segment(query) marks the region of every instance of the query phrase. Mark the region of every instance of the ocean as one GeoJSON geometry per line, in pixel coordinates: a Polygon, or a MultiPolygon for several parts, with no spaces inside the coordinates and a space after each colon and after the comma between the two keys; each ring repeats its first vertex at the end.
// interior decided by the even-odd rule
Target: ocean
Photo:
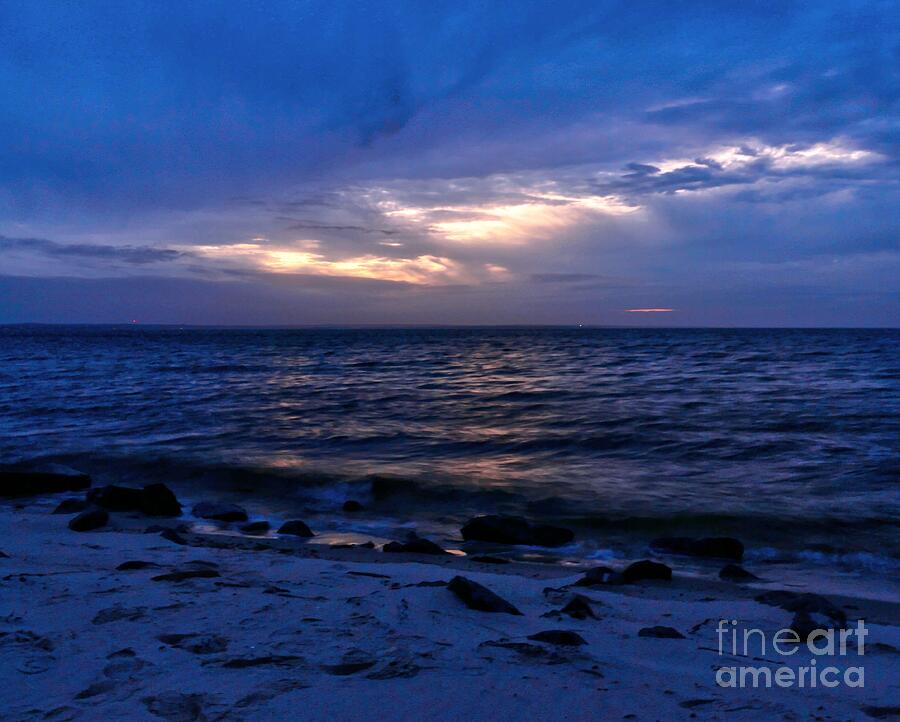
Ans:
{"type": "Polygon", "coordinates": [[[394,538],[403,530],[416,529],[453,548],[460,523],[479,513],[514,513],[575,528],[577,543],[554,553],[574,559],[634,556],[653,536],[731,534],[746,541],[749,559],[769,563],[786,559],[841,568],[849,574],[900,571],[900,382],[900,330],[507,328],[266,330],[154,327],[0,327],[0,464],[57,462],[92,473],[96,483],[167,483],[188,499],[229,497],[272,519],[299,515],[334,538],[394,538]],[[355,515],[340,511],[344,500],[357,499],[366,508],[355,515]]]}

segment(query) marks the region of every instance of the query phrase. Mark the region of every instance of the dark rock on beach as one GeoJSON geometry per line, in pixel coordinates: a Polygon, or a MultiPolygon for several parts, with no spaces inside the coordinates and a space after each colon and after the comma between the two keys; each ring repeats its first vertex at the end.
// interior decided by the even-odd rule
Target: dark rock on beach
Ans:
{"type": "Polygon", "coordinates": [[[157,568],[160,566],[153,562],[138,560],[134,560],[128,561],[119,564],[115,570],[122,571],[143,570],[149,568],[157,568]]]}
{"type": "Polygon", "coordinates": [[[361,511],[363,508],[359,501],[352,500],[348,500],[344,502],[342,507],[343,511],[348,512],[354,512],[361,511]]]}
{"type": "Polygon", "coordinates": [[[644,580],[671,580],[672,576],[672,572],[671,568],[664,564],[647,560],[643,560],[630,564],[622,573],[622,579],[623,583],[632,583],[644,580]]]}
{"type": "Polygon", "coordinates": [[[598,618],[591,605],[590,600],[579,594],[575,594],[572,598],[559,612],[575,619],[583,620],[589,618],[597,619],[598,618]]]}
{"type": "Polygon", "coordinates": [[[109,510],[118,511],[138,511],[141,507],[142,490],[138,488],[126,487],[115,485],[108,485],[90,490],[87,495],[87,501],[109,510]]]}
{"type": "Polygon", "coordinates": [[[151,577],[152,581],[169,581],[178,582],[196,578],[216,578],[221,576],[219,572],[214,569],[204,568],[190,568],[178,570],[168,573],[151,577]]]}
{"type": "Polygon", "coordinates": [[[182,506],[175,495],[165,484],[155,483],[143,487],[140,494],[140,511],[149,516],[158,516],[173,517],[180,516],[182,512],[182,506]]]}
{"type": "Polygon", "coordinates": [[[455,576],[446,587],[471,609],[491,613],[504,613],[521,616],[521,612],[517,608],[482,585],[460,576],[455,576]]]}
{"type": "Polygon", "coordinates": [[[464,525],[460,531],[465,541],[484,541],[504,544],[558,547],[570,543],[574,538],[574,533],[566,528],[549,525],[535,525],[523,517],[513,516],[487,515],[474,518],[464,525]]]}
{"type": "Polygon", "coordinates": [[[173,529],[163,529],[160,533],[160,537],[179,545],[186,545],[187,543],[186,539],[173,529]]]}
{"type": "Polygon", "coordinates": [[[847,619],[844,611],[822,596],[811,593],[801,593],[784,590],[773,590],[756,596],[755,600],[760,603],[781,608],[796,614],[819,615],[826,618],[832,622],[832,626],[836,625],[841,628],[846,626],[847,619]]]}
{"type": "Polygon", "coordinates": [[[560,646],[579,646],[588,644],[585,639],[575,632],[566,630],[548,630],[529,635],[528,639],[560,646]]]}
{"type": "Polygon", "coordinates": [[[207,519],[230,522],[247,521],[248,517],[246,510],[239,506],[234,504],[211,502],[200,502],[192,509],[192,514],[197,517],[207,519]]]}
{"type": "Polygon", "coordinates": [[[406,541],[402,543],[394,541],[384,545],[382,551],[389,553],[413,553],[435,555],[444,555],[448,553],[437,544],[427,539],[420,537],[414,532],[410,532],[406,541]]]}
{"type": "Polygon", "coordinates": [[[575,586],[597,586],[621,583],[622,579],[622,575],[614,570],[606,566],[600,566],[589,569],[578,581],[575,582],[575,586]]]}
{"type": "Polygon", "coordinates": [[[59,503],[52,513],[55,514],[74,514],[82,512],[89,508],[89,503],[83,499],[73,498],[68,498],[59,503]]]}
{"type": "Polygon", "coordinates": [[[313,537],[315,535],[303,521],[299,520],[292,520],[284,523],[278,530],[279,534],[291,535],[301,537],[313,537]]]}
{"type": "Polygon", "coordinates": [[[661,638],[672,639],[685,639],[684,635],[672,627],[664,626],[653,626],[639,629],[638,636],[641,637],[661,638]]]}
{"type": "Polygon", "coordinates": [[[727,564],[719,571],[719,577],[723,579],[736,581],[745,580],[755,580],[759,578],[740,566],[735,564],[727,564]]]}
{"type": "Polygon", "coordinates": [[[93,530],[105,526],[109,520],[109,516],[106,510],[100,509],[90,509],[79,514],[68,522],[68,528],[74,531],[81,532],[93,530]]]}
{"type": "Polygon", "coordinates": [[[246,534],[254,535],[257,534],[265,534],[270,530],[271,526],[268,521],[263,520],[249,523],[240,527],[240,531],[246,534]]]}
{"type": "Polygon", "coordinates": [[[663,537],[652,540],[650,546],[654,551],[673,554],[679,554],[698,557],[728,559],[740,562],[743,558],[744,544],[735,538],[727,537],[713,537],[696,539],[687,537],[663,537]]]}
{"type": "Polygon", "coordinates": [[[81,491],[91,486],[91,478],[86,474],[67,469],[65,470],[30,471],[12,470],[0,470],[0,497],[24,497],[42,494],[81,491]]]}

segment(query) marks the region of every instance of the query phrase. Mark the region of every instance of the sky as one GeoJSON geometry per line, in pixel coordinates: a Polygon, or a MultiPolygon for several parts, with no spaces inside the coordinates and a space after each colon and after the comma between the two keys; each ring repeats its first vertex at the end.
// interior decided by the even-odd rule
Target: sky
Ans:
{"type": "Polygon", "coordinates": [[[900,10],[898,2],[566,2],[438,1],[88,2],[2,0],[0,18],[0,322],[282,325],[433,324],[562,324],[660,326],[898,326],[900,315],[900,10]]]}

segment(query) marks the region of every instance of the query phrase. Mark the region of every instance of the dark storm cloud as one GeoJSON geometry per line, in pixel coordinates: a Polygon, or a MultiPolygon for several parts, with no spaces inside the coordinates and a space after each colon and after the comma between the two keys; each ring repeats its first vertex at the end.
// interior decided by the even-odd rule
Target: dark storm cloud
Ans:
{"type": "Polygon", "coordinates": [[[91,244],[62,244],[50,240],[37,238],[11,238],[0,235],[0,253],[7,251],[17,251],[34,252],[47,256],[59,258],[81,258],[139,265],[173,261],[186,257],[186,253],[170,249],[126,245],[114,246],[91,244]]]}

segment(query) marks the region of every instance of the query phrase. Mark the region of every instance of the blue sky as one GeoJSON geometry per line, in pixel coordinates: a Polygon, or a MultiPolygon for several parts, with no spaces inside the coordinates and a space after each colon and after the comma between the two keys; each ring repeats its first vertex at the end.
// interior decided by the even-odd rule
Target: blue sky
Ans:
{"type": "Polygon", "coordinates": [[[191,2],[6,2],[0,3],[0,134],[0,322],[121,322],[221,324],[543,324],[896,326],[900,317],[900,163],[900,6],[895,2],[738,3],[588,2],[191,2]]]}

